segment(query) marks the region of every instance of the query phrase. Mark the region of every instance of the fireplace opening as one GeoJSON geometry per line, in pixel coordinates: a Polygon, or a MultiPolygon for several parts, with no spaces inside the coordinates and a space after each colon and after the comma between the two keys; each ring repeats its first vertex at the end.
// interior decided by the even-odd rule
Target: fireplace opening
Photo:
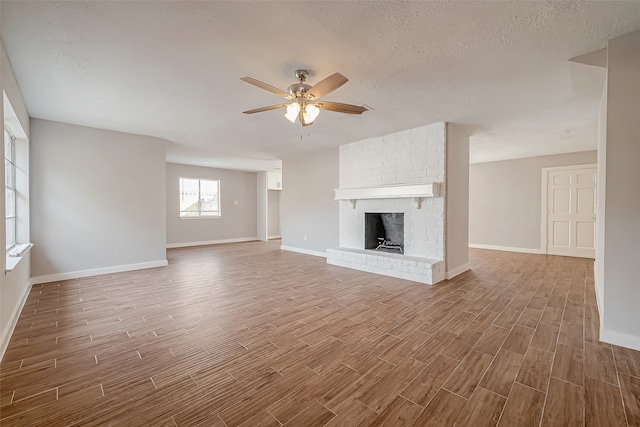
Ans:
{"type": "Polygon", "coordinates": [[[404,213],[365,213],[365,249],[370,249],[380,251],[404,254],[404,213]]]}

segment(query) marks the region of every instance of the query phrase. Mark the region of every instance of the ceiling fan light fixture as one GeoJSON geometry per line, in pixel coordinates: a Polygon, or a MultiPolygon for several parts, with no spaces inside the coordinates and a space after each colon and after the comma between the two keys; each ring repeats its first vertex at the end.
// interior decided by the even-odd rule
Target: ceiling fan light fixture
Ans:
{"type": "Polygon", "coordinates": [[[293,102],[287,106],[287,112],[284,116],[290,121],[295,124],[295,121],[298,116],[301,107],[300,106],[297,102],[293,102]]]}
{"type": "Polygon", "coordinates": [[[260,88],[281,96],[287,99],[286,103],[257,108],[242,112],[247,115],[286,107],[285,117],[294,124],[298,118],[302,126],[307,126],[312,124],[319,114],[320,110],[325,110],[350,114],[361,114],[368,111],[367,107],[343,103],[320,100],[323,96],[334,91],[346,83],[348,79],[339,73],[335,73],[312,86],[305,83],[307,77],[309,73],[305,70],[296,70],[296,76],[298,82],[288,87],[286,92],[250,77],[242,77],[241,80],[260,88]]]}
{"type": "Polygon", "coordinates": [[[303,114],[305,122],[310,124],[311,123],[316,119],[319,114],[320,110],[320,109],[313,104],[307,104],[305,107],[303,114]]]}

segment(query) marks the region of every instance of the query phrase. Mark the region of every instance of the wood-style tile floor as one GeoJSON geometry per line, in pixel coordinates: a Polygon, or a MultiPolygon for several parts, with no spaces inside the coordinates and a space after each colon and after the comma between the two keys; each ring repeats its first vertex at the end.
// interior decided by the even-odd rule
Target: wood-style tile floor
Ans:
{"type": "Polygon", "coordinates": [[[126,426],[409,426],[640,426],[640,352],[598,342],[599,322],[594,293],[592,261],[583,259],[471,250],[472,270],[451,281],[432,286],[326,265],[324,259],[279,250],[279,240],[168,250],[169,267],[38,285],[32,289],[0,367],[0,425],[5,426],[121,425],[126,426]]]}

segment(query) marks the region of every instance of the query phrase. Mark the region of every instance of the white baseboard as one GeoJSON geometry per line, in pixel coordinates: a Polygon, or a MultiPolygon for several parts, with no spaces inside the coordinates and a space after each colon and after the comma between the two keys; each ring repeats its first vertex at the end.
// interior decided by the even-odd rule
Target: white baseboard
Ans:
{"type": "Polygon", "coordinates": [[[108,274],[130,271],[150,268],[163,267],[168,265],[168,260],[159,260],[141,263],[124,265],[86,270],[65,273],[61,273],[32,277],[31,283],[34,284],[46,283],[56,281],[73,279],[108,274]]]}
{"type": "Polygon", "coordinates": [[[445,279],[449,280],[471,269],[471,264],[467,263],[445,273],[445,279]]]}
{"type": "Polygon", "coordinates": [[[217,244],[232,243],[247,242],[252,241],[256,241],[259,239],[256,237],[248,237],[246,238],[241,238],[225,239],[205,241],[189,242],[179,243],[175,243],[167,244],[166,247],[168,249],[173,248],[177,248],[198,246],[213,245],[217,244]]]}
{"type": "Polygon", "coordinates": [[[272,235],[274,236],[270,236],[266,237],[270,240],[273,239],[281,239],[281,235],[272,235]]]}
{"type": "Polygon", "coordinates": [[[515,252],[534,254],[542,254],[544,253],[541,249],[527,248],[510,247],[490,245],[476,244],[472,244],[470,243],[468,248],[485,249],[502,251],[515,252]]]}
{"type": "Polygon", "coordinates": [[[7,348],[12,335],[20,315],[31,289],[33,282],[30,282],[28,286],[26,286],[24,293],[21,298],[18,304],[17,303],[10,316],[10,320],[3,331],[0,337],[0,361],[1,361],[7,348]]]}
{"type": "Polygon", "coordinates": [[[602,296],[600,292],[599,286],[598,262],[594,262],[594,284],[596,300],[598,310],[599,318],[601,322],[604,317],[603,312],[604,307],[603,306],[602,296]]]}
{"type": "Polygon", "coordinates": [[[326,252],[305,249],[288,246],[281,245],[280,248],[282,250],[300,253],[308,255],[317,256],[326,258],[327,256],[326,252]]]}
{"type": "Polygon", "coordinates": [[[640,336],[633,335],[621,332],[614,331],[608,330],[601,326],[600,329],[600,335],[599,339],[604,342],[640,351],[640,336]]]}

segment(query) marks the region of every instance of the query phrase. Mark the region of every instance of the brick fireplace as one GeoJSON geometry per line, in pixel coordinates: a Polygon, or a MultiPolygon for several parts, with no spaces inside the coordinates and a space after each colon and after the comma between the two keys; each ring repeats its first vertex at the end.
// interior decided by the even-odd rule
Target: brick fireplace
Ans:
{"type": "Polygon", "coordinates": [[[341,146],[339,150],[339,188],[335,190],[335,199],[339,201],[339,247],[327,249],[327,263],[415,281],[431,285],[445,278],[445,212],[446,192],[445,183],[446,123],[439,123],[423,127],[341,146]],[[404,227],[403,253],[383,252],[366,249],[365,238],[365,219],[367,213],[395,213],[403,215],[404,227]]]}

